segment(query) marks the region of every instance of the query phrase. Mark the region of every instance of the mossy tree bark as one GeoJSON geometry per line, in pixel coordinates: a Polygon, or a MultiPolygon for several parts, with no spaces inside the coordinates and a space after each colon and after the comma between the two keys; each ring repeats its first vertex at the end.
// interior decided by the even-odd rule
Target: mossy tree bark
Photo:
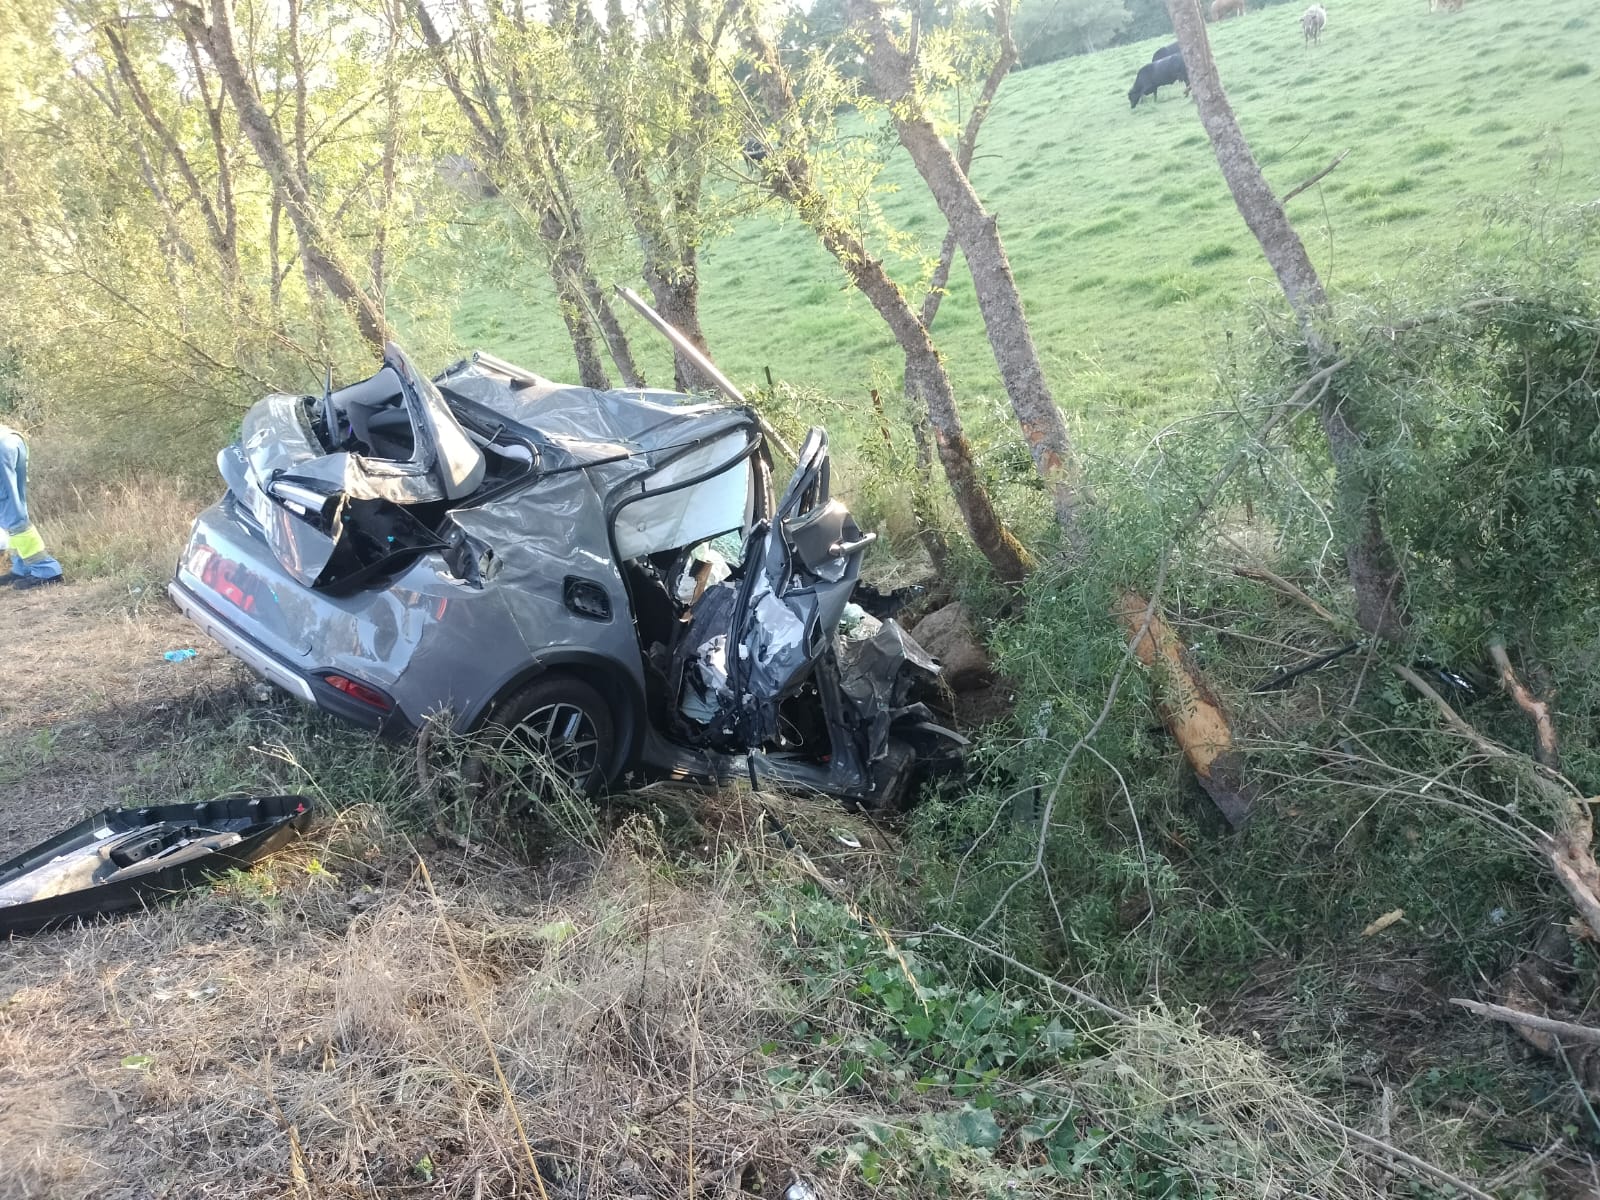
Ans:
{"type": "MultiPolygon", "coordinates": [[[[1221,83],[1198,0],[1167,0],[1167,7],[1187,66],[1190,86],[1203,126],[1238,211],[1263,251],[1302,330],[1314,370],[1330,352],[1318,328],[1327,311],[1327,299],[1322,282],[1300,238],[1262,172],[1245,139],[1221,83]]],[[[1374,637],[1395,642],[1404,635],[1403,588],[1397,557],[1383,530],[1377,497],[1365,464],[1365,440],[1360,429],[1359,416],[1335,382],[1319,407],[1319,416],[1336,474],[1337,504],[1346,533],[1345,554],[1360,626],[1374,637]]]]}
{"type": "Polygon", "coordinates": [[[788,77],[773,45],[753,29],[746,37],[755,58],[756,79],[768,114],[778,128],[774,152],[762,163],[766,185],[775,197],[794,207],[890,329],[905,356],[907,378],[926,403],[935,446],[955,500],[972,540],[1002,581],[1020,584],[1032,567],[1030,556],[1002,522],[980,477],[962,425],[949,376],[926,327],[880,259],[872,255],[857,232],[832,208],[815,183],[807,153],[808,141],[788,77]]]}

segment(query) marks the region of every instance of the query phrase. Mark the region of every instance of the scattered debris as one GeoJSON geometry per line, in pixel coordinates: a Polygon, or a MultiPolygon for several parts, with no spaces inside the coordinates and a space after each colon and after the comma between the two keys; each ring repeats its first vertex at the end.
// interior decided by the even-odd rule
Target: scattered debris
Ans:
{"type": "Polygon", "coordinates": [[[201,803],[104,810],[0,865],[0,937],[34,932],[85,917],[133,909],[197,884],[212,873],[247,866],[283,846],[309,825],[312,805],[305,796],[283,795],[258,797],[232,796],[201,803]]]}
{"type": "Polygon", "coordinates": [[[1293,667],[1277,666],[1272,675],[1251,689],[1252,693],[1260,694],[1278,690],[1285,690],[1300,676],[1323,668],[1364,646],[1364,641],[1355,641],[1332,651],[1314,657],[1293,667]]]}
{"type": "Polygon", "coordinates": [[[1405,913],[1403,908],[1397,908],[1380,916],[1367,925],[1361,932],[1361,937],[1370,937],[1382,932],[1403,920],[1405,913]]]}
{"type": "Polygon", "coordinates": [[[186,661],[197,657],[199,652],[192,648],[185,648],[165,651],[163,657],[166,662],[177,662],[186,661]]]}

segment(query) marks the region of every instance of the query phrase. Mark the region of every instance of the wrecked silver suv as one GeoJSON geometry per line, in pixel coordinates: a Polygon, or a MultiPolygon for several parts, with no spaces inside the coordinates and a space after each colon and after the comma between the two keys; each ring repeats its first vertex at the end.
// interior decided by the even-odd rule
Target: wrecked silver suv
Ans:
{"type": "Polygon", "coordinates": [[[938,689],[939,667],[888,615],[879,593],[859,583],[862,555],[872,539],[830,493],[827,435],[811,430],[783,494],[774,502],[769,439],[752,409],[653,390],[601,391],[559,384],[481,352],[429,379],[392,343],[373,378],[318,396],[273,395],[255,404],[218,462],[228,492],[197,519],[169,591],[181,610],[232,654],[302,700],[391,736],[406,737],[439,713],[461,731],[491,730],[541,754],[576,786],[592,793],[630,771],[714,780],[738,776],[884,806],[898,804],[919,773],[963,743],[920,702],[938,689]]]}

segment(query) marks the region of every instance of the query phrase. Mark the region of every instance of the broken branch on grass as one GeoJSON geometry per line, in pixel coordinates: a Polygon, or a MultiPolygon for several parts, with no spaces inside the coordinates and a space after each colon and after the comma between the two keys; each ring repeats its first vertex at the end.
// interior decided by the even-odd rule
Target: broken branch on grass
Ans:
{"type": "Polygon", "coordinates": [[[1290,190],[1284,195],[1280,203],[1286,205],[1288,201],[1312,187],[1338,167],[1351,151],[1347,148],[1336,156],[1326,167],[1290,190]]]}
{"type": "Polygon", "coordinates": [[[1095,1010],[1119,1023],[1132,1024],[1132,1016],[1098,999],[1086,992],[1027,965],[997,948],[978,941],[941,924],[935,924],[929,928],[933,933],[956,940],[1004,963],[1008,966],[1025,974],[1050,988],[1061,991],[1080,1003],[1095,1010]]]}
{"type": "MultiPolygon", "coordinates": [[[[1581,917],[1593,935],[1600,937],[1600,902],[1595,891],[1579,872],[1567,861],[1571,854],[1570,850],[1562,844],[1562,839],[1549,838],[1546,847],[1547,854],[1553,870],[1577,908],[1581,917]]],[[[1592,863],[1592,851],[1589,856],[1592,863]]]]}
{"type": "Polygon", "coordinates": [[[1249,821],[1255,796],[1244,780],[1241,759],[1234,746],[1231,726],[1214,692],[1188,663],[1181,641],[1149,602],[1131,590],[1119,598],[1117,616],[1134,635],[1133,650],[1143,664],[1161,675],[1159,708],[1169,731],[1179,744],[1201,783],[1233,828],[1238,829],[1249,821]]]}
{"type": "Polygon", "coordinates": [[[1502,687],[1513,700],[1533,721],[1536,733],[1534,757],[1542,766],[1559,770],[1558,742],[1548,703],[1537,698],[1519,679],[1511,662],[1503,639],[1496,634],[1488,641],[1488,651],[1497,669],[1502,687]]]}
{"type": "Polygon", "coordinates": [[[1490,1194],[1437,1166],[1397,1148],[1386,1142],[1329,1118],[1323,1118],[1327,1126],[1338,1131],[1360,1143],[1356,1148],[1374,1157],[1392,1159],[1440,1182],[1449,1184],[1474,1200],[1495,1200],[1490,1194]]]}
{"type": "Polygon", "coordinates": [[[1546,859],[1591,932],[1600,937],[1600,865],[1596,864],[1592,845],[1593,824],[1586,801],[1563,775],[1549,767],[1517,754],[1487,739],[1460,716],[1425,680],[1407,665],[1394,664],[1396,672],[1436,706],[1446,724],[1469,741],[1491,760],[1529,762],[1534,768],[1529,776],[1540,792],[1564,814],[1568,826],[1558,834],[1545,833],[1540,843],[1546,859]]]}
{"type": "Polygon", "coordinates": [[[1480,733],[1454,710],[1452,706],[1424,679],[1410,666],[1403,664],[1394,664],[1394,671],[1422,695],[1433,703],[1446,725],[1469,741],[1488,757],[1501,760],[1511,756],[1508,750],[1494,743],[1480,733]]]}
{"type": "MultiPolygon", "coordinates": [[[[1308,608],[1325,622],[1336,627],[1342,627],[1348,624],[1333,613],[1292,582],[1260,565],[1238,565],[1231,568],[1235,575],[1265,583],[1308,608]]],[[[1231,537],[1226,539],[1238,549],[1238,544],[1231,537]]]]}
{"type": "Polygon", "coordinates": [[[1490,1019],[1548,1033],[1578,1041],[1600,1044],[1600,1027],[1588,1026],[1533,1014],[1501,1005],[1460,998],[1451,998],[1449,1003],[1490,1019]]]}
{"type": "Polygon", "coordinates": [[[1485,1183],[1487,1190],[1495,1193],[1525,1177],[1545,1164],[1562,1152],[1566,1146],[1565,1137],[1558,1137],[1554,1142],[1523,1162],[1517,1163],[1485,1183]]]}

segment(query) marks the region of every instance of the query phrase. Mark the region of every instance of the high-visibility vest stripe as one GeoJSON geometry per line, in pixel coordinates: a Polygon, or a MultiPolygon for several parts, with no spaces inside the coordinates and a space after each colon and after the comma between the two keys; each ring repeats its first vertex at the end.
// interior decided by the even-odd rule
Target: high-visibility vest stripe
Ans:
{"type": "Polygon", "coordinates": [[[44,556],[45,548],[43,539],[34,526],[30,524],[21,531],[12,533],[10,537],[10,548],[13,553],[19,556],[26,562],[44,556]]]}

